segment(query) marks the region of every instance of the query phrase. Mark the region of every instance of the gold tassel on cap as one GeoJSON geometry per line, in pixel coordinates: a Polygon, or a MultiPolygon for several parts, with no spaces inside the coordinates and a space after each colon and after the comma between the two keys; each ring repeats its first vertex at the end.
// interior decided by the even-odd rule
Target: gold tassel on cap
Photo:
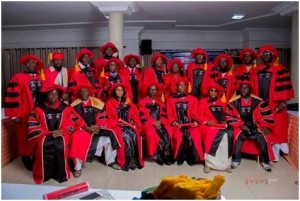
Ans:
{"type": "Polygon", "coordinates": [[[53,53],[49,53],[48,58],[48,64],[50,64],[50,63],[53,59],[53,53]]]}
{"type": "Polygon", "coordinates": [[[226,103],[226,97],[224,92],[221,98],[221,102],[226,103]]]}
{"type": "Polygon", "coordinates": [[[100,78],[104,78],[105,77],[104,68],[104,66],[100,74],[100,78]]]}
{"type": "Polygon", "coordinates": [[[40,72],[40,76],[41,80],[45,81],[45,75],[43,69],[41,69],[40,72]]]}
{"type": "Polygon", "coordinates": [[[76,60],[75,69],[76,72],[80,72],[80,70],[81,70],[79,65],[77,61],[76,60]]]}
{"type": "Polygon", "coordinates": [[[130,104],[130,100],[128,92],[127,93],[127,97],[125,103],[126,104],[130,104]]]}
{"type": "Polygon", "coordinates": [[[204,69],[206,72],[207,68],[207,60],[204,65],[204,69]]]}
{"type": "Polygon", "coordinates": [[[189,81],[188,88],[188,93],[191,93],[192,91],[192,87],[190,82],[189,81]]]}
{"type": "Polygon", "coordinates": [[[254,64],[253,68],[256,68],[257,67],[257,63],[256,58],[253,62],[254,64]]]}
{"type": "Polygon", "coordinates": [[[232,68],[231,68],[228,74],[230,76],[232,76],[232,68]]]}
{"type": "Polygon", "coordinates": [[[163,92],[162,91],[161,100],[164,104],[165,102],[165,97],[163,92]]]}
{"type": "Polygon", "coordinates": [[[278,56],[274,63],[274,66],[278,66],[279,64],[279,58],[278,56]]]}

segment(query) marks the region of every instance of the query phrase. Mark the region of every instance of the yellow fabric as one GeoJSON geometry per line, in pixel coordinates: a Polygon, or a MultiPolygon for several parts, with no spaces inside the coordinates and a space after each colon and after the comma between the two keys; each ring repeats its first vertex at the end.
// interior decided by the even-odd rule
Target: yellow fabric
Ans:
{"type": "Polygon", "coordinates": [[[216,175],[213,180],[207,179],[193,179],[185,175],[181,175],[177,177],[163,177],[161,182],[157,188],[153,191],[153,195],[155,199],[207,199],[216,198],[220,193],[220,189],[223,184],[225,180],[224,176],[220,175],[216,175]]]}
{"type": "Polygon", "coordinates": [[[52,60],[53,58],[53,53],[49,53],[48,58],[48,63],[49,65],[52,60]]]}
{"type": "Polygon", "coordinates": [[[278,56],[275,62],[274,61],[274,66],[278,66],[279,64],[279,58],[278,56]]]}

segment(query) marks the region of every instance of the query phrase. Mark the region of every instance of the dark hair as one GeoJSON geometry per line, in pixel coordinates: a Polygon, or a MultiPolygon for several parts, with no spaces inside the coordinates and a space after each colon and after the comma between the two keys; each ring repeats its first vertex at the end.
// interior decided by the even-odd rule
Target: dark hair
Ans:
{"type": "MultiPolygon", "coordinates": [[[[124,92],[123,96],[121,97],[121,101],[124,102],[126,101],[125,94],[126,96],[126,91],[124,87],[122,85],[121,87],[123,88],[124,92]]],[[[118,98],[116,94],[116,91],[117,87],[112,91],[111,96],[112,97],[117,100],[118,98]]]]}

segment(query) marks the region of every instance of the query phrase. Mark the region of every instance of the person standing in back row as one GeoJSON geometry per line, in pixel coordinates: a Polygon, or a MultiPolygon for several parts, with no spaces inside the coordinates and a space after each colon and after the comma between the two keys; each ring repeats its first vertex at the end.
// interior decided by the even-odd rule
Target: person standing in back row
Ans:
{"type": "Polygon", "coordinates": [[[32,147],[28,144],[27,137],[27,124],[28,116],[31,111],[35,106],[37,102],[37,96],[38,92],[42,86],[42,82],[41,77],[37,70],[43,69],[43,62],[37,57],[33,55],[26,55],[21,57],[19,61],[20,64],[25,67],[23,72],[18,73],[12,77],[8,85],[4,99],[5,116],[13,118],[17,125],[18,151],[23,163],[28,170],[32,170],[32,158],[33,152],[32,147]]]}
{"type": "Polygon", "coordinates": [[[288,118],[286,101],[294,97],[294,93],[292,84],[289,72],[287,68],[277,62],[278,56],[278,50],[271,45],[264,45],[259,48],[257,55],[257,57],[262,59],[262,64],[257,67],[254,73],[254,91],[258,96],[264,100],[266,104],[270,106],[271,110],[274,115],[274,128],[272,134],[272,146],[275,156],[275,162],[279,161],[280,151],[281,151],[285,154],[289,153],[288,146],[288,118]]]}

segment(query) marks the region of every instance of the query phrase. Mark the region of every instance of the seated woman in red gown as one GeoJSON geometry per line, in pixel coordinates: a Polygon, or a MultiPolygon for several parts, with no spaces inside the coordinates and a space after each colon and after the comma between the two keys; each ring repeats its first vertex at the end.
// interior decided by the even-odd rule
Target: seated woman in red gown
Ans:
{"type": "Polygon", "coordinates": [[[148,97],[141,100],[138,106],[139,112],[140,110],[141,121],[143,125],[143,130],[146,139],[147,149],[148,156],[152,157],[160,166],[164,164],[169,165],[173,162],[173,155],[171,145],[172,133],[172,129],[164,111],[165,109],[165,105],[157,95],[158,94],[159,86],[157,83],[154,82],[144,89],[148,92],[148,97]]]}
{"type": "Polygon", "coordinates": [[[142,148],[140,132],[141,130],[141,123],[139,118],[138,113],[137,107],[126,98],[126,93],[124,85],[121,83],[116,83],[110,87],[109,93],[110,97],[106,103],[107,116],[113,128],[112,128],[117,135],[122,136],[119,140],[121,147],[117,151],[117,162],[123,170],[128,171],[129,169],[142,168],[144,164],[142,153],[142,148]]]}
{"type": "Polygon", "coordinates": [[[209,173],[211,169],[220,170],[224,170],[230,173],[232,172],[230,167],[233,148],[233,132],[232,128],[227,125],[225,117],[226,103],[221,101],[220,99],[224,91],[222,87],[215,82],[212,81],[203,88],[202,94],[208,96],[208,97],[200,100],[199,108],[200,112],[201,132],[202,140],[203,138],[205,164],[204,171],[205,173],[209,173]]]}
{"type": "Polygon", "coordinates": [[[175,146],[173,147],[174,153],[174,158],[177,159],[177,164],[180,165],[186,160],[189,165],[192,165],[200,163],[200,160],[203,160],[203,154],[201,142],[201,137],[199,131],[198,123],[199,115],[198,104],[198,100],[194,97],[186,92],[188,81],[185,79],[179,79],[176,83],[176,91],[178,92],[168,99],[167,104],[167,115],[169,120],[171,124],[174,129],[173,137],[172,142],[173,140],[175,146]]]}
{"type": "Polygon", "coordinates": [[[70,172],[67,160],[69,151],[68,147],[69,139],[69,135],[72,133],[77,132],[74,127],[74,122],[72,121],[77,115],[75,111],[69,106],[60,101],[59,100],[59,96],[63,90],[59,85],[48,85],[44,82],[40,91],[41,93],[40,97],[43,101],[30,113],[28,124],[28,135],[29,143],[32,143],[35,151],[34,156],[35,158],[33,166],[33,177],[36,184],[42,183],[53,178],[54,179],[59,182],[63,182],[70,179],[70,172]]]}

